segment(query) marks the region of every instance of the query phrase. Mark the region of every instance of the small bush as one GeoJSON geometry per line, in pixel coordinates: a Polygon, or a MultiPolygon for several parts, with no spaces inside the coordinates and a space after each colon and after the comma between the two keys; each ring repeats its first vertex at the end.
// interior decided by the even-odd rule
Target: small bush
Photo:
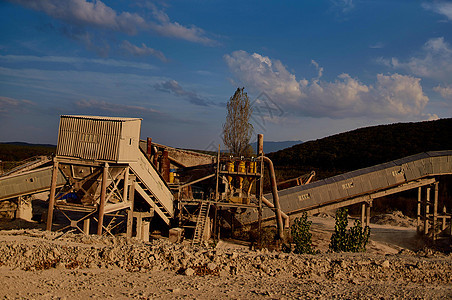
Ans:
{"type": "Polygon", "coordinates": [[[329,249],[334,252],[364,252],[366,248],[370,234],[370,229],[368,225],[364,228],[359,220],[356,220],[353,227],[347,230],[348,222],[347,216],[348,210],[344,208],[339,208],[336,213],[336,219],[335,230],[331,238],[330,242],[329,249]]]}
{"type": "Polygon", "coordinates": [[[301,254],[314,254],[317,252],[312,249],[312,244],[311,239],[312,235],[310,232],[310,227],[312,222],[307,220],[307,214],[305,211],[300,218],[296,218],[291,226],[291,234],[294,244],[295,244],[294,253],[301,254]]]}

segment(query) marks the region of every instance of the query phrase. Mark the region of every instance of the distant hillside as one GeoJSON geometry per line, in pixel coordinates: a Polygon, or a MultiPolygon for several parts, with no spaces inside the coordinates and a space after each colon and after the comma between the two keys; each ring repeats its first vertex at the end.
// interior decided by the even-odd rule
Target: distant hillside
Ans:
{"type": "Polygon", "coordinates": [[[452,150],[452,118],[431,121],[412,123],[400,123],[388,125],[383,125],[363,128],[313,141],[306,142],[268,155],[273,161],[277,169],[278,181],[295,177],[313,170],[317,172],[316,180],[389,161],[422,152],[438,150],[452,150]]]}
{"type": "MultiPolygon", "coordinates": [[[[284,149],[291,147],[295,145],[300,144],[303,142],[301,141],[283,141],[279,142],[269,141],[264,141],[264,152],[267,153],[275,152],[284,149]]],[[[251,145],[255,153],[257,153],[257,142],[253,142],[255,143],[251,143],[251,145]]]]}
{"type": "Polygon", "coordinates": [[[50,155],[56,152],[56,146],[52,145],[44,144],[32,144],[20,142],[11,142],[9,143],[0,143],[0,160],[5,161],[21,161],[34,156],[41,155],[50,155]]]}

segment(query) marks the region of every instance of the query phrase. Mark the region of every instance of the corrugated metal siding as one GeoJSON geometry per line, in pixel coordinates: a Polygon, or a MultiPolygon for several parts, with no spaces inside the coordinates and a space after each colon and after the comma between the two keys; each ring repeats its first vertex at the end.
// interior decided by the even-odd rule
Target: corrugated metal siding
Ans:
{"type": "Polygon", "coordinates": [[[123,122],[137,119],[106,118],[100,117],[62,116],[60,120],[60,125],[57,152],[57,156],[74,157],[90,160],[118,161],[119,146],[123,122]]]}

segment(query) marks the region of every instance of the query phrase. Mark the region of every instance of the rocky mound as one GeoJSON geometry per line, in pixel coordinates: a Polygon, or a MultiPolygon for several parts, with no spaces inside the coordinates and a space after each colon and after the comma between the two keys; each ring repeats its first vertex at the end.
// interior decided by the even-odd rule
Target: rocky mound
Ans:
{"type": "Polygon", "coordinates": [[[452,287],[452,261],[451,256],[423,252],[416,255],[412,253],[386,256],[361,253],[332,253],[316,255],[297,255],[265,250],[257,251],[241,249],[194,248],[186,244],[173,244],[163,238],[146,243],[136,240],[129,241],[121,237],[110,237],[88,236],[76,234],[65,234],[35,230],[16,230],[14,231],[0,231],[0,265],[9,269],[18,269],[28,271],[35,271],[49,269],[65,270],[84,269],[119,269],[129,272],[141,272],[168,271],[177,274],[206,276],[204,275],[226,276],[268,276],[276,278],[296,278],[302,280],[332,280],[357,284],[369,281],[385,281],[405,283],[448,285],[452,287]]]}
{"type": "Polygon", "coordinates": [[[414,220],[406,216],[400,211],[394,211],[390,213],[373,216],[371,219],[371,223],[382,225],[386,225],[402,227],[415,227],[416,225],[416,220],[414,220]]]}

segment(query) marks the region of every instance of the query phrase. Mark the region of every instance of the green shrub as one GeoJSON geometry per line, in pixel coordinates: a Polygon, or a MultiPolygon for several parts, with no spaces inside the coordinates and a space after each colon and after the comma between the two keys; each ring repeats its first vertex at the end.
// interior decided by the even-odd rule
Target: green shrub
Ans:
{"type": "Polygon", "coordinates": [[[305,211],[300,218],[296,218],[291,226],[291,233],[292,239],[295,245],[294,253],[301,254],[314,254],[317,252],[312,249],[312,244],[311,239],[312,235],[310,232],[310,227],[312,222],[307,220],[307,214],[305,211]]]}
{"type": "Polygon", "coordinates": [[[358,220],[355,221],[354,226],[347,230],[348,222],[347,216],[348,210],[344,208],[339,208],[336,213],[336,219],[335,230],[331,238],[330,242],[329,249],[334,252],[364,252],[366,248],[370,234],[370,229],[368,225],[363,229],[361,222],[358,220]]]}

